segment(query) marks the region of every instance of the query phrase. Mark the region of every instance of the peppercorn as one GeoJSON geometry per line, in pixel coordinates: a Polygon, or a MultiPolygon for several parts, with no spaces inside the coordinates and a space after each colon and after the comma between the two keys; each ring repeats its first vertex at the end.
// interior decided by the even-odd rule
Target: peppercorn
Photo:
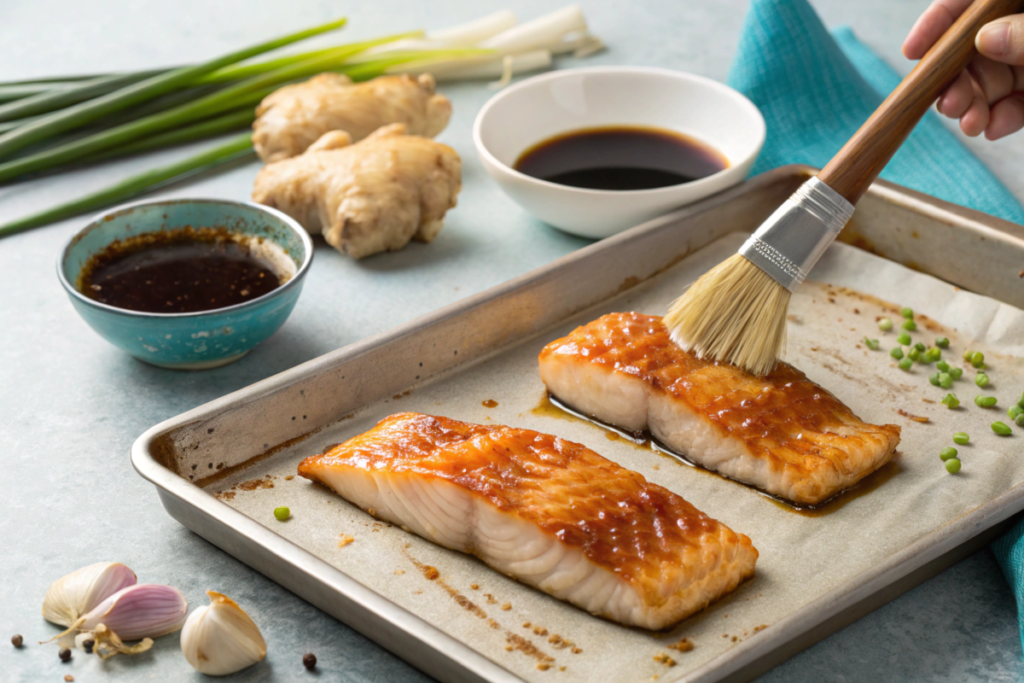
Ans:
{"type": "Polygon", "coordinates": [[[95,643],[95,639],[89,639],[82,642],[83,648],[86,654],[92,654],[95,643]]]}
{"type": "Polygon", "coordinates": [[[311,671],[315,669],[317,663],[317,659],[315,655],[311,653],[306,653],[302,659],[303,664],[307,670],[311,671]]]}
{"type": "Polygon", "coordinates": [[[23,637],[19,634],[15,634],[17,635],[12,636],[11,641],[12,645],[16,648],[21,648],[23,644],[23,637]]]}
{"type": "Polygon", "coordinates": [[[67,648],[61,648],[59,651],[59,657],[62,662],[67,662],[71,660],[72,656],[71,650],[67,648]]]}

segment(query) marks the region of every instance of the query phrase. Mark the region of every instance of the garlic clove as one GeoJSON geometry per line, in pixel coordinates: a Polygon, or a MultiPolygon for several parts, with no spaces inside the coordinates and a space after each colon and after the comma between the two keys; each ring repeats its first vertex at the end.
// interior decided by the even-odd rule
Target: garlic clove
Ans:
{"type": "Polygon", "coordinates": [[[78,619],[104,600],[120,590],[136,584],[137,578],[133,571],[121,563],[98,563],[80,569],[54,582],[46,592],[42,607],[42,614],[47,621],[67,627],[72,626],[78,619]]]}
{"type": "Polygon", "coordinates": [[[144,638],[154,638],[179,630],[184,623],[187,611],[187,601],[180,591],[173,587],[154,584],[138,584],[123,589],[107,598],[87,613],[75,626],[79,631],[94,631],[102,624],[122,640],[138,640],[144,638]]]}
{"type": "Polygon", "coordinates": [[[193,667],[202,673],[215,676],[232,674],[260,661],[266,656],[266,643],[254,621],[230,598],[214,591],[206,591],[212,603],[194,610],[185,623],[181,635],[181,647],[186,658],[193,667]]]}

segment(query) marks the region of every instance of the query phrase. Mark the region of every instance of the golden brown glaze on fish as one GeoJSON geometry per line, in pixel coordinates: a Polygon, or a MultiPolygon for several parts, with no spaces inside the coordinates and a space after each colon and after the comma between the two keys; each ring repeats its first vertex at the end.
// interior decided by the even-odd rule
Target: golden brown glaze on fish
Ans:
{"type": "Polygon", "coordinates": [[[502,572],[589,611],[625,624],[655,629],[670,625],[709,604],[753,574],[757,553],[749,539],[704,514],[677,495],[577,444],[546,434],[503,426],[482,426],[429,415],[402,413],[383,420],[374,429],[300,463],[299,475],[325,484],[358,506],[448,548],[470,553],[502,572]]]}
{"type": "Polygon", "coordinates": [[[890,461],[900,438],[900,427],[893,425],[876,426],[862,422],[840,401],[788,363],[782,363],[767,377],[756,377],[732,365],[694,358],[672,342],[660,317],[629,313],[614,313],[602,317],[545,346],[539,357],[540,375],[554,397],[602,421],[637,433],[646,429],[666,445],[699,464],[799,504],[819,504],[890,461]]]}

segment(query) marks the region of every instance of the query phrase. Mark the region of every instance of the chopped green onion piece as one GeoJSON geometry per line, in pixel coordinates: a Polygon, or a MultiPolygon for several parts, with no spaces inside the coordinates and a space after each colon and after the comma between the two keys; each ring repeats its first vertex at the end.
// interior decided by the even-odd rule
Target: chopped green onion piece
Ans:
{"type": "Polygon", "coordinates": [[[953,380],[949,373],[943,372],[939,374],[939,386],[947,389],[952,386],[953,380]]]}
{"type": "Polygon", "coordinates": [[[959,472],[961,468],[961,462],[958,458],[953,458],[945,461],[945,467],[947,471],[951,474],[955,474],[959,472]]]}
{"type": "Polygon", "coordinates": [[[974,352],[973,351],[968,349],[962,355],[963,360],[970,362],[972,357],[973,357],[974,352]]]}
{"type": "Polygon", "coordinates": [[[974,400],[976,404],[981,407],[987,408],[994,407],[997,403],[997,398],[992,396],[978,395],[974,400]]]}
{"type": "Polygon", "coordinates": [[[963,373],[963,369],[958,367],[950,367],[948,371],[953,380],[959,380],[963,373]]]}
{"type": "Polygon", "coordinates": [[[984,372],[979,372],[976,377],[975,380],[976,385],[980,387],[984,387],[988,385],[990,381],[988,376],[984,372]]]}
{"type": "Polygon", "coordinates": [[[1024,414],[1024,409],[1018,404],[1014,404],[1010,406],[1007,412],[1008,416],[1011,420],[1015,420],[1019,415],[1024,414]]]}
{"type": "Polygon", "coordinates": [[[915,331],[917,327],[915,321],[908,319],[903,322],[901,326],[904,330],[911,331],[915,331]]]}
{"type": "Polygon", "coordinates": [[[1017,416],[1014,421],[1014,422],[1017,426],[1024,427],[1024,413],[1021,413],[1023,414],[1017,416]]]}
{"type": "Polygon", "coordinates": [[[930,383],[935,386],[939,386],[939,381],[940,373],[935,373],[931,375],[930,374],[929,379],[930,383]]]}
{"type": "Polygon", "coordinates": [[[890,352],[890,356],[895,359],[901,359],[905,356],[902,348],[898,347],[894,347],[890,352]]]}
{"type": "Polygon", "coordinates": [[[910,360],[915,361],[919,360],[922,354],[916,347],[912,347],[907,351],[907,356],[910,360]]]}
{"type": "Polygon", "coordinates": [[[935,340],[935,345],[940,348],[944,349],[948,347],[950,342],[949,342],[948,338],[944,337],[940,337],[935,340]]]}
{"type": "Polygon", "coordinates": [[[940,459],[944,461],[954,458],[958,457],[958,452],[956,448],[950,447],[944,447],[940,452],[940,459]]]}
{"type": "Polygon", "coordinates": [[[909,334],[905,332],[901,332],[897,338],[897,342],[902,345],[907,346],[911,345],[912,340],[909,334]]]}
{"type": "Polygon", "coordinates": [[[903,307],[900,312],[902,317],[908,319],[912,319],[914,314],[912,309],[908,307],[903,307]]]}
{"type": "Polygon", "coordinates": [[[280,521],[286,521],[290,516],[290,508],[281,506],[274,509],[273,513],[276,519],[280,521]]]}
{"type": "Polygon", "coordinates": [[[883,317],[878,321],[878,326],[881,331],[890,331],[893,327],[893,323],[891,319],[887,317],[883,317]]]}
{"type": "Polygon", "coordinates": [[[997,434],[1003,436],[1007,436],[1012,434],[1012,429],[1004,423],[1000,421],[996,421],[991,424],[992,431],[997,434]]]}
{"type": "Polygon", "coordinates": [[[901,370],[908,371],[912,368],[913,364],[913,360],[908,357],[902,359],[898,364],[898,366],[901,370]]]}
{"type": "Polygon", "coordinates": [[[928,362],[933,362],[937,361],[941,359],[941,349],[934,347],[930,347],[925,353],[925,357],[928,362]]]}
{"type": "Polygon", "coordinates": [[[870,339],[865,337],[863,341],[868,348],[872,350],[879,350],[879,341],[876,339],[870,339]]]}
{"type": "Polygon", "coordinates": [[[947,395],[943,398],[941,402],[946,405],[949,409],[953,409],[957,408],[960,404],[960,400],[952,393],[947,393],[947,395]]]}
{"type": "Polygon", "coordinates": [[[964,445],[968,443],[970,439],[969,435],[964,432],[958,432],[953,435],[953,442],[959,445],[964,445]]]}
{"type": "Polygon", "coordinates": [[[918,350],[920,352],[925,352],[927,348],[923,342],[918,342],[914,344],[914,348],[918,350]]]}
{"type": "Polygon", "coordinates": [[[972,366],[979,369],[985,367],[984,360],[984,354],[981,352],[974,352],[970,360],[972,366]]]}
{"type": "Polygon", "coordinates": [[[949,373],[950,368],[949,364],[945,360],[941,360],[936,364],[936,368],[941,372],[949,373]]]}

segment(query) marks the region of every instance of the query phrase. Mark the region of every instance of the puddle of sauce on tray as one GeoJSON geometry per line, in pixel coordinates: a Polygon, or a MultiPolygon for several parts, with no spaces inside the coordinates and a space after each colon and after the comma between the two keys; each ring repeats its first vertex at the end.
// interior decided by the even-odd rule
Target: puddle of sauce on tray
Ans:
{"type": "Polygon", "coordinates": [[[646,431],[640,434],[629,433],[577,411],[545,391],[539,404],[530,412],[539,416],[582,421],[607,430],[609,440],[624,440],[640,447],[647,448],[658,454],[688,466],[695,470],[745,487],[768,499],[778,507],[792,513],[810,517],[819,517],[833,513],[852,501],[875,490],[901,471],[899,463],[891,461],[855,484],[816,506],[802,506],[706,468],[667,447],[646,431]]]}

